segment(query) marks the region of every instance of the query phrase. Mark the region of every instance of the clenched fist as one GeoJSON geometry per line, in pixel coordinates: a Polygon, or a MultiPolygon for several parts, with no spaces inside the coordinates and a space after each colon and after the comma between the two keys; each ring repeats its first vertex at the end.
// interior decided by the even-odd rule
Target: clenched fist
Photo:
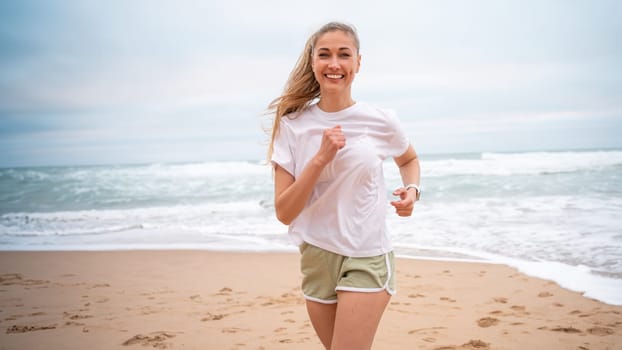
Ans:
{"type": "Polygon", "coordinates": [[[334,127],[324,130],[320,147],[316,155],[316,159],[323,165],[327,164],[333,160],[338,150],[342,149],[346,145],[346,140],[341,128],[342,127],[338,125],[334,127]]]}

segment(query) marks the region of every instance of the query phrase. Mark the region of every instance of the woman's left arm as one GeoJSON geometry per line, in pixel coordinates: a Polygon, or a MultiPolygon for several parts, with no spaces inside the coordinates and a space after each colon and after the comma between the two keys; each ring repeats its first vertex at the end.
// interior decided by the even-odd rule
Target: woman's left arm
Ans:
{"type": "Polygon", "coordinates": [[[404,186],[413,184],[417,186],[417,189],[413,187],[408,188],[404,187],[400,187],[393,192],[393,195],[397,196],[401,199],[389,203],[396,208],[396,213],[400,216],[411,216],[414,206],[414,204],[418,198],[417,194],[420,181],[420,167],[417,155],[412,145],[409,145],[408,149],[401,155],[393,159],[399,168],[400,173],[404,186]]]}

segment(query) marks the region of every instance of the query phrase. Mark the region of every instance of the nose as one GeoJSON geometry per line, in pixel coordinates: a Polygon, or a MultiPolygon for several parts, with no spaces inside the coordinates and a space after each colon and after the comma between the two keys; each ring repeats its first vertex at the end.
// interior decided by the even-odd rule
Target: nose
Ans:
{"type": "Polygon", "coordinates": [[[339,66],[338,62],[337,57],[332,57],[328,65],[329,68],[332,69],[338,69],[339,67],[339,66]]]}

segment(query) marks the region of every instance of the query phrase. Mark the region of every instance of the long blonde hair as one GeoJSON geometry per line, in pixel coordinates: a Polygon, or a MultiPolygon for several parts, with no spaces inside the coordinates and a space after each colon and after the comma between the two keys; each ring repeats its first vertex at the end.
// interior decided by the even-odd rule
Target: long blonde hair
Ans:
{"type": "Polygon", "coordinates": [[[320,97],[320,88],[319,84],[315,78],[312,68],[312,58],[315,45],[319,37],[328,32],[341,31],[351,35],[358,53],[360,50],[360,42],[355,28],[351,25],[339,22],[331,22],[326,24],[309,37],[301,54],[285,85],[282,95],[275,99],[269,104],[267,114],[274,114],[271,131],[267,130],[271,135],[267,156],[267,160],[270,161],[274,148],[274,142],[279,133],[281,117],[288,115],[288,117],[295,118],[311,104],[315,99],[320,97]]]}

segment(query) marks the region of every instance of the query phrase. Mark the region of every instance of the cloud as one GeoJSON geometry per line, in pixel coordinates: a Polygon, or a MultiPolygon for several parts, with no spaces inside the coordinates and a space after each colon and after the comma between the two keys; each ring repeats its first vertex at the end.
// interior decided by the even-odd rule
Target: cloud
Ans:
{"type": "MultiPolygon", "coordinates": [[[[432,132],[441,129],[463,140],[513,128],[534,128],[544,125],[563,125],[611,120],[622,110],[622,46],[617,44],[622,26],[616,15],[622,8],[618,2],[583,3],[559,1],[384,1],[318,1],[301,7],[299,3],[287,1],[146,1],[25,1],[0,3],[0,122],[0,133],[4,137],[0,159],[21,158],[35,160],[43,149],[56,149],[59,154],[76,154],[72,146],[102,158],[107,145],[128,159],[155,159],[158,153],[175,161],[175,152],[163,151],[177,143],[181,149],[201,148],[219,142],[242,142],[264,140],[259,118],[269,101],[278,96],[309,34],[323,23],[334,19],[356,24],[362,41],[363,66],[353,88],[355,98],[398,110],[402,120],[432,132]]],[[[424,149],[447,149],[456,145],[429,140],[424,149]]]]}

